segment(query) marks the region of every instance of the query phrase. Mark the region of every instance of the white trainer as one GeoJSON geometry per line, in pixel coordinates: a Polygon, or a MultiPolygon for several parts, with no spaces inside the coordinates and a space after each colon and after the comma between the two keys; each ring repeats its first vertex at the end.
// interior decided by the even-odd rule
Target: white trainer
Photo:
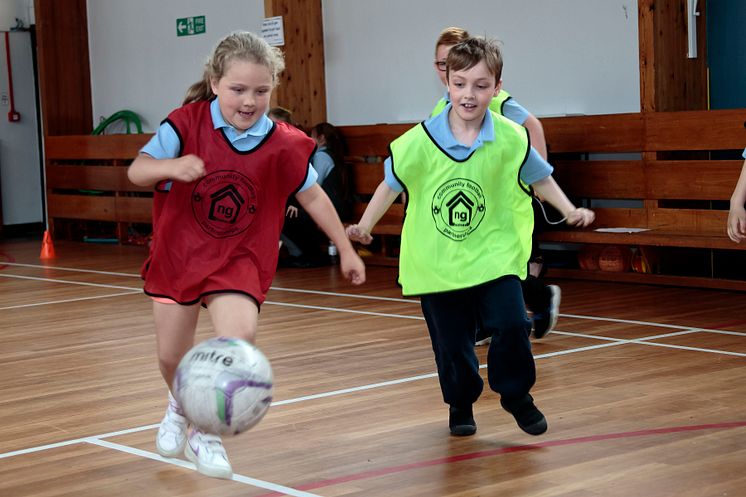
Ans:
{"type": "Polygon", "coordinates": [[[165,457],[176,457],[182,453],[186,444],[188,422],[173,396],[169,392],[169,404],[164,417],[159,427],[156,439],[156,447],[159,454],[165,457]]]}
{"type": "Polygon", "coordinates": [[[196,465],[198,471],[203,474],[211,477],[227,479],[231,479],[233,475],[232,469],[221,440],[219,436],[205,433],[193,428],[190,433],[188,441],[185,450],[185,456],[196,465]]]}

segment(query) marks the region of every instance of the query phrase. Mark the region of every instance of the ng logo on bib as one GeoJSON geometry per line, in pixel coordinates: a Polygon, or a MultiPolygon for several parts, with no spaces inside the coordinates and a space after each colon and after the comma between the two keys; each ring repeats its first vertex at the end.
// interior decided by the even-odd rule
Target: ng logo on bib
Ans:
{"type": "Polygon", "coordinates": [[[195,218],[205,232],[216,238],[224,238],[234,236],[246,230],[253,220],[256,209],[256,194],[253,183],[246,176],[234,171],[217,171],[202,178],[194,188],[192,195],[192,207],[195,218]]]}
{"type": "Polygon", "coordinates": [[[476,183],[470,180],[462,178],[458,178],[446,182],[437,189],[432,199],[432,213],[437,228],[442,234],[455,241],[461,241],[465,239],[479,226],[485,215],[485,199],[481,187],[476,183]]]}

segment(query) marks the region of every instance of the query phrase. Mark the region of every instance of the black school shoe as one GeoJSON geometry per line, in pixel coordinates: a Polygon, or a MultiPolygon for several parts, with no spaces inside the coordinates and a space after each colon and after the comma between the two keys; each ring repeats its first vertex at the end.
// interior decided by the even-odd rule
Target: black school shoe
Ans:
{"type": "Polygon", "coordinates": [[[449,411],[449,427],[451,435],[456,436],[468,436],[473,435],[476,431],[476,424],[473,415],[472,405],[467,408],[459,408],[454,406],[450,406],[449,411]]]}
{"type": "Polygon", "coordinates": [[[513,415],[519,427],[525,432],[532,435],[540,435],[547,431],[547,422],[545,417],[534,404],[532,396],[529,393],[524,396],[516,398],[510,398],[502,397],[500,401],[502,407],[507,411],[513,415]]]}
{"type": "Polygon", "coordinates": [[[533,334],[536,339],[541,339],[553,330],[556,326],[558,320],[561,297],[561,290],[559,286],[555,285],[548,285],[547,288],[550,294],[549,307],[542,312],[534,313],[533,318],[533,334]]]}

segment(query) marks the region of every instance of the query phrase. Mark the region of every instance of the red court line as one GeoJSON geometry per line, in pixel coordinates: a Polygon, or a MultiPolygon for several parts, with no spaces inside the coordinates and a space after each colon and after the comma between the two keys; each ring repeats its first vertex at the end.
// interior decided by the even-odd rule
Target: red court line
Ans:
{"type": "MultiPolygon", "coordinates": [[[[349,482],[372,478],[433,466],[489,457],[517,452],[553,447],[575,445],[601,441],[639,437],[655,435],[710,430],[720,430],[746,427],[746,421],[737,421],[735,422],[671,427],[596,435],[543,442],[533,444],[512,446],[422,461],[403,465],[392,466],[309,483],[292,487],[298,490],[307,491],[323,487],[327,487],[349,482]]],[[[273,492],[259,496],[264,497],[276,496],[281,494],[273,492]]]]}

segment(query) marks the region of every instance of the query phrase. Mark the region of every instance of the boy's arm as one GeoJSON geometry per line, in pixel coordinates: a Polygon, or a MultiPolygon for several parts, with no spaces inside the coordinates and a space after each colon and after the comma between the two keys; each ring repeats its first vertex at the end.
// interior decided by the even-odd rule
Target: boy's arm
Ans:
{"type": "Polygon", "coordinates": [[[296,199],[321,229],[336,246],[340,257],[340,266],[343,274],[353,284],[358,285],[365,282],[365,266],[346,235],[345,230],[331,201],[321,187],[316,183],[309,188],[296,194],[296,199]]]}
{"type": "Polygon", "coordinates": [[[527,129],[530,139],[531,146],[547,161],[547,152],[546,141],[542,124],[536,117],[531,114],[530,113],[522,125],[527,129]]]}
{"type": "Polygon", "coordinates": [[[727,226],[727,232],[730,239],[737,243],[746,240],[746,210],[744,206],[746,202],[746,161],[744,161],[740,176],[730,200],[730,207],[727,226]]]}
{"type": "Polygon", "coordinates": [[[154,185],[160,181],[169,179],[188,183],[200,178],[205,175],[205,170],[204,163],[199,157],[191,154],[171,159],[157,159],[144,153],[140,153],[129,166],[127,173],[131,182],[139,186],[150,186],[154,185]]]}
{"type": "Polygon", "coordinates": [[[551,176],[547,176],[531,185],[539,197],[545,200],[562,214],[566,219],[567,224],[580,227],[585,227],[592,223],[595,218],[595,214],[591,210],[584,208],[576,208],[560,188],[551,176]]]}
{"type": "Polygon", "coordinates": [[[373,240],[370,232],[400,194],[394,190],[383,180],[378,186],[359,222],[354,225],[348,226],[347,230],[347,234],[351,239],[368,245],[373,240]]]}

